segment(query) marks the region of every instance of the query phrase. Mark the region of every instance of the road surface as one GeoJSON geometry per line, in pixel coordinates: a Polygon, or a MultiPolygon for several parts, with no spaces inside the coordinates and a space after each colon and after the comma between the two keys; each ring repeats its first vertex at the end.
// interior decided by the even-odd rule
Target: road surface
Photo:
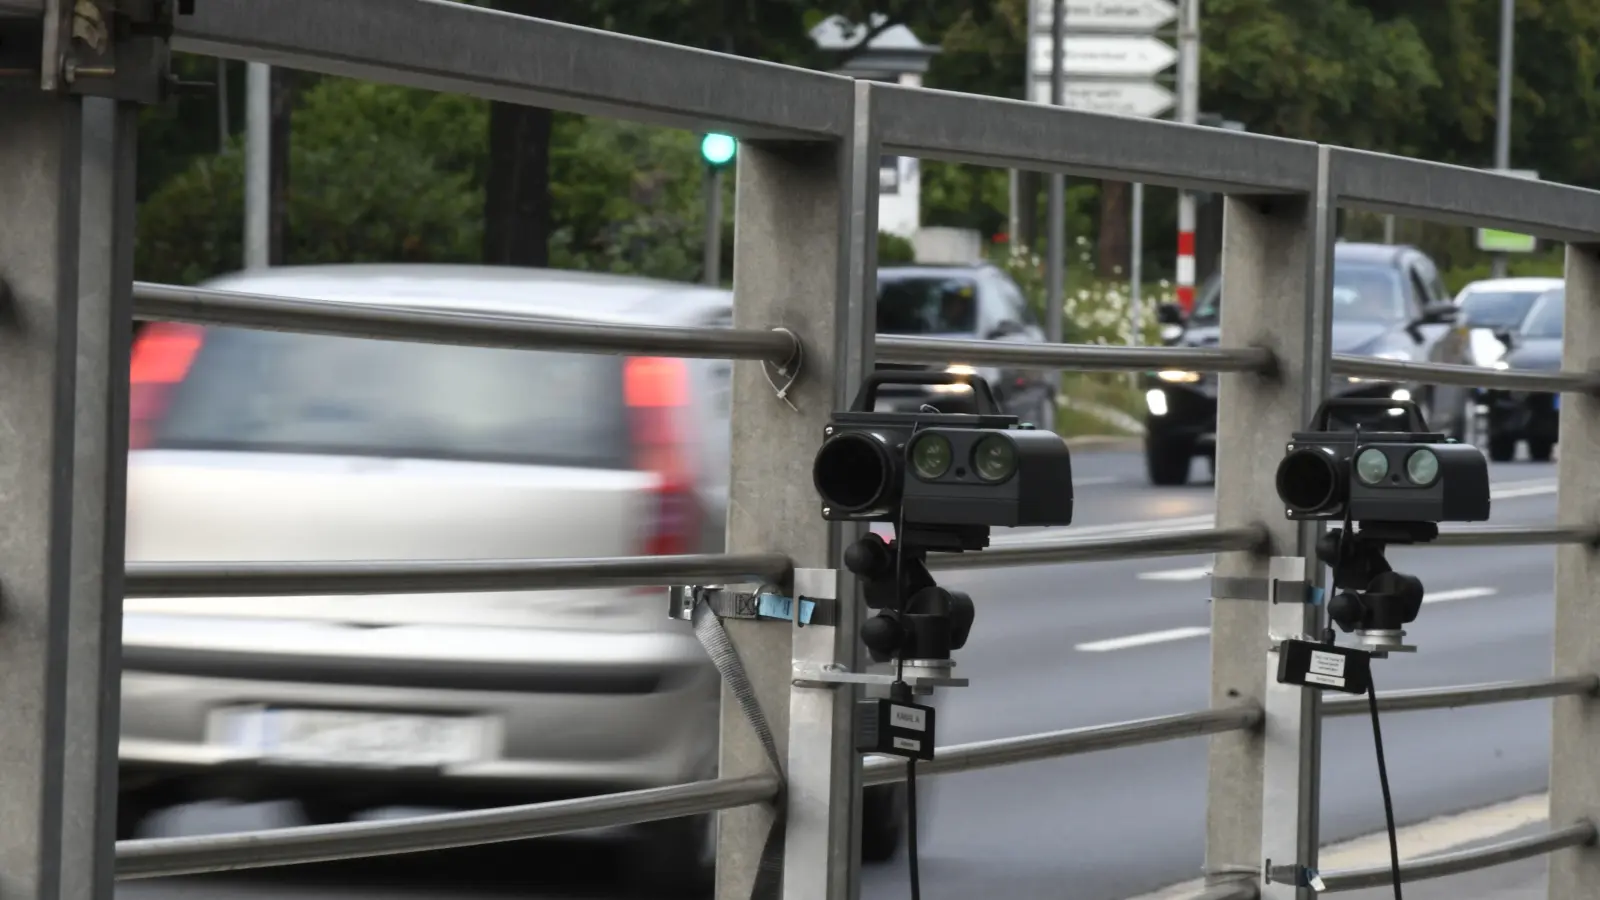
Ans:
{"type": "MultiPolygon", "coordinates": [[[[940,697],[941,744],[970,741],[1182,712],[1207,705],[1207,557],[1175,557],[1142,561],[949,572],[941,580],[971,592],[979,607],[971,639],[957,660],[973,684],[940,697]]],[[[922,834],[923,897],[930,900],[1061,898],[1115,900],[1198,876],[1204,847],[1205,738],[926,780],[921,791],[932,815],[922,834]]],[[[1410,632],[1422,652],[1381,662],[1374,667],[1380,690],[1544,676],[1550,672],[1553,548],[1410,549],[1391,554],[1396,568],[1421,576],[1433,600],[1410,632]]],[[[124,883],[117,894],[125,898],[462,898],[521,897],[529,900],[620,899],[609,849],[600,844],[572,841],[218,877],[124,883]]],[[[1534,793],[1546,785],[1549,703],[1544,701],[1390,716],[1383,729],[1398,820],[1403,824],[1534,793]]],[[[1078,486],[1075,529],[1103,530],[1119,523],[1204,517],[1213,510],[1209,485],[1160,490],[1146,485],[1137,453],[1083,453],[1074,458],[1078,486]]],[[[1379,830],[1383,822],[1369,723],[1363,716],[1329,721],[1324,752],[1323,842],[1379,830]]],[[[1554,518],[1554,465],[1521,462],[1494,466],[1494,525],[1549,523],[1554,518]]],[[[161,835],[256,827],[293,813],[263,808],[176,810],[151,823],[161,835]]],[[[863,900],[901,900],[909,896],[903,859],[864,871],[863,900]]]]}

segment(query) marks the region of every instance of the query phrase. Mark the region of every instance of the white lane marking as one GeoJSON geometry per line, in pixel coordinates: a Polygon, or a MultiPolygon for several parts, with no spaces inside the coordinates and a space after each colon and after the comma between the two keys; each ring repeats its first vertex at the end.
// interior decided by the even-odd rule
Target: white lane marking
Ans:
{"type": "MultiPolygon", "coordinates": [[[[1069,526],[1057,528],[1047,528],[1020,534],[997,534],[991,540],[991,546],[997,547],[1049,543],[1064,539],[1121,536],[1153,532],[1203,530],[1215,526],[1214,514],[1161,519],[1152,519],[1084,526],[1069,526]]],[[[1510,482],[1491,488],[1491,500],[1513,499],[1556,494],[1557,484],[1551,478],[1510,482]]]]}
{"type": "Polygon", "coordinates": [[[1201,580],[1210,575],[1212,570],[1209,566],[1163,570],[1139,573],[1136,577],[1141,580],[1152,581],[1163,581],[1180,582],[1201,580]]]}
{"type": "Polygon", "coordinates": [[[1488,587],[1469,587],[1428,593],[1424,595],[1424,604],[1439,603],[1493,596],[1499,592],[1496,588],[1488,587]]]}
{"type": "Polygon", "coordinates": [[[1074,487],[1101,486],[1125,483],[1124,479],[1116,476],[1092,476],[1094,477],[1075,478],[1073,482],[1074,487]]]}
{"type": "Polygon", "coordinates": [[[1211,628],[1200,626],[1189,626],[1083,643],[1076,645],[1074,649],[1084,652],[1106,652],[1167,642],[1208,635],[1211,628]]]}

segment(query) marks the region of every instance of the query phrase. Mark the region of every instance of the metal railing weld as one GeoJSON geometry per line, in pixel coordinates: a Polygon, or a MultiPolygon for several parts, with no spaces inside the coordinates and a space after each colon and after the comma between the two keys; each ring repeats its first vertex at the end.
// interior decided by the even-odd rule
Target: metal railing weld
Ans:
{"type": "Polygon", "coordinates": [[[519,840],[696,815],[771,801],[779,793],[779,777],[770,774],[715,780],[544,803],[380,821],[307,826],[228,834],[120,841],[116,849],[116,876],[118,881],[304,864],[447,849],[519,840]]]}
{"type": "Polygon", "coordinates": [[[1600,528],[1589,525],[1556,525],[1552,526],[1489,526],[1442,530],[1436,539],[1419,547],[1523,546],[1600,543],[1600,528]]]}
{"type": "Polygon", "coordinates": [[[1136,371],[1172,369],[1201,372],[1270,372],[1276,361],[1270,351],[1259,347],[1221,348],[1137,347],[1078,344],[1029,344],[961,339],[913,337],[881,334],[876,337],[875,351],[878,362],[1022,366],[1032,366],[1081,371],[1136,371]]]}
{"type": "Polygon", "coordinates": [[[1413,382],[1433,384],[1534,392],[1566,392],[1587,393],[1600,392],[1600,373],[1576,372],[1545,372],[1521,370],[1502,370],[1459,364],[1427,363],[1340,354],[1333,354],[1331,366],[1334,375],[1377,381],[1413,382]]]}
{"type": "Polygon", "coordinates": [[[1170,529],[1115,537],[1008,544],[973,553],[943,554],[929,558],[930,569],[945,570],[1065,563],[1093,562],[1251,550],[1264,546],[1267,540],[1266,531],[1259,525],[1229,528],[1170,529]]]}
{"type": "MultiPolygon", "coordinates": [[[[1118,723],[940,747],[931,761],[918,762],[918,776],[983,769],[1253,728],[1260,724],[1263,713],[1258,705],[1239,705],[1118,723]]],[[[904,780],[906,774],[904,760],[877,757],[863,764],[863,784],[868,786],[904,780]]]]}
{"type": "Polygon", "coordinates": [[[795,356],[797,339],[788,331],[651,325],[539,316],[310,299],[175,286],[139,282],[134,287],[136,317],[194,324],[421,343],[610,354],[632,353],[695,358],[755,359],[782,363],[795,356]]]}
{"type": "MultiPolygon", "coordinates": [[[[1456,708],[1568,696],[1600,694],[1600,676],[1589,674],[1408,690],[1379,693],[1377,699],[1380,712],[1398,712],[1456,708]]],[[[1361,697],[1324,699],[1321,713],[1325,718],[1368,714],[1368,699],[1361,697]]]]}
{"type": "Polygon", "coordinates": [[[133,562],[126,566],[125,597],[226,597],[409,594],[650,586],[709,580],[740,580],[786,582],[793,567],[790,558],[782,554],[696,554],[692,555],[554,559],[289,562],[133,562]]]}
{"type": "MultiPolygon", "coordinates": [[[[1562,849],[1593,844],[1598,836],[1595,825],[1586,819],[1543,834],[1497,842],[1485,846],[1402,861],[1400,865],[1400,882],[1407,883],[1466,873],[1551,853],[1562,849]]],[[[1392,867],[1386,863],[1380,866],[1320,873],[1325,886],[1322,893],[1328,893],[1384,886],[1393,883],[1392,867]]]]}

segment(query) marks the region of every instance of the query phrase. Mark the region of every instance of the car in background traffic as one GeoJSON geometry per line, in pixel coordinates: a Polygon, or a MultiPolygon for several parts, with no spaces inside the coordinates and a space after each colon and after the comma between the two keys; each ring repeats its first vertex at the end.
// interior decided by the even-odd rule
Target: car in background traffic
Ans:
{"type": "MultiPolygon", "coordinates": [[[[1514,460],[1519,442],[1525,442],[1532,461],[1551,460],[1558,439],[1560,394],[1489,389],[1483,392],[1487,413],[1487,443],[1490,460],[1501,462],[1514,460]]],[[[1535,371],[1553,371],[1561,369],[1565,302],[1564,286],[1558,286],[1542,293],[1522,320],[1513,327],[1498,332],[1507,349],[1494,368],[1535,371]]]]}
{"type": "MultiPolygon", "coordinates": [[[[1467,329],[1456,324],[1457,309],[1439,278],[1437,267],[1423,252],[1408,246],[1341,242],[1335,245],[1332,296],[1332,352],[1396,360],[1472,364],[1467,329]]],[[[1170,370],[1144,375],[1146,407],[1144,448],[1148,479],[1155,485],[1182,485],[1189,481],[1193,458],[1203,455],[1214,463],[1218,380],[1214,374],[1170,370]]],[[[1406,384],[1335,377],[1332,394],[1339,397],[1412,399],[1421,407],[1430,427],[1466,441],[1476,441],[1476,400],[1469,388],[1406,384]]],[[[1220,277],[1214,276],[1203,285],[1193,313],[1185,318],[1175,305],[1165,305],[1158,311],[1167,345],[1199,347],[1219,344],[1222,289],[1220,277]]]]}
{"type": "Polygon", "coordinates": [[[1490,368],[1503,357],[1507,347],[1495,334],[1514,331],[1527,316],[1534,303],[1543,294],[1564,284],[1562,279],[1543,276],[1477,280],[1464,287],[1456,296],[1454,302],[1460,311],[1458,322],[1471,330],[1471,342],[1474,364],[1490,368]]]}
{"type": "MultiPolygon", "coordinates": [[[[129,561],[309,561],[600,557],[716,552],[723,548],[728,489],[730,363],[722,361],[481,348],[153,322],[142,329],[132,354],[126,555],[129,561]]],[[[312,822],[334,822],[380,807],[484,807],[591,795],[716,777],[720,687],[713,665],[685,622],[668,619],[659,588],[131,600],[125,604],[120,757],[124,836],[154,808],[198,799],[297,800],[312,822]]],[[[725,291],[607,275],[476,266],[338,265],[269,269],[217,279],[208,287],[277,296],[634,324],[731,326],[731,295],[725,291]]],[[[712,816],[644,825],[626,869],[656,890],[703,887],[714,859],[712,816]]],[[[863,857],[884,860],[898,848],[903,819],[903,788],[867,789],[863,857]]]]}
{"type": "MultiPolygon", "coordinates": [[[[876,329],[879,334],[1043,344],[1047,337],[1017,284],[1003,270],[989,264],[959,266],[909,265],[880,268],[876,306],[876,329]]],[[[977,367],[958,363],[947,367],[879,362],[875,368],[880,371],[946,371],[983,377],[989,384],[1003,412],[1012,414],[1042,430],[1056,429],[1056,388],[1045,371],[1013,367],[977,367]]],[[[974,412],[972,392],[964,385],[882,385],[877,392],[877,408],[882,411],[915,411],[926,405],[946,413],[974,412]]]]}

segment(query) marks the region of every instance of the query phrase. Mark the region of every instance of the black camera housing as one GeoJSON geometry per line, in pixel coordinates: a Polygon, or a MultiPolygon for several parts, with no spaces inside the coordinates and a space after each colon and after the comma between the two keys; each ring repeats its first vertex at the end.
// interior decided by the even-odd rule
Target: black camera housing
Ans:
{"type": "Polygon", "coordinates": [[[919,530],[982,529],[997,527],[1069,525],[1073,517],[1073,491],[1070,451],[1060,435],[1020,425],[1017,416],[1000,414],[988,384],[980,376],[939,372],[876,372],[867,379],[850,410],[834,413],[813,465],[813,482],[822,500],[824,518],[831,521],[889,522],[919,530]],[[977,414],[873,412],[878,387],[884,383],[967,384],[974,390],[977,414]],[[976,455],[980,447],[993,448],[1010,461],[999,477],[986,477],[976,455]],[[924,447],[944,451],[929,457],[944,463],[941,472],[913,463],[911,453],[924,447]]]}
{"type": "Polygon", "coordinates": [[[1324,401],[1308,431],[1294,433],[1276,473],[1276,487],[1290,521],[1355,520],[1367,522],[1422,523],[1487,521],[1490,516],[1490,487],[1487,461],[1479,448],[1448,439],[1443,433],[1430,431],[1417,405],[1411,401],[1348,398],[1324,401]],[[1374,411],[1395,411],[1407,417],[1403,428],[1391,430],[1328,430],[1331,417],[1340,413],[1356,413],[1355,419],[1374,411]],[[1417,454],[1433,455],[1432,478],[1421,482],[1412,476],[1409,465],[1417,454]],[[1370,479],[1358,474],[1358,460],[1370,463],[1363,471],[1382,473],[1370,479]]]}

